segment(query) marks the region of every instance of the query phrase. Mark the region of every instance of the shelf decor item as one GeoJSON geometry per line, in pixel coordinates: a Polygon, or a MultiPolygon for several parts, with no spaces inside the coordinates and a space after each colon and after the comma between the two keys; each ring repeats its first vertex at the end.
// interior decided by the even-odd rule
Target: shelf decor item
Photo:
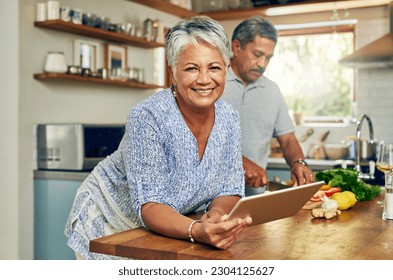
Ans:
{"type": "Polygon", "coordinates": [[[60,2],[58,1],[47,1],[47,6],[46,4],[47,10],[46,8],[47,14],[47,20],[55,20],[60,19],[60,2]]]}
{"type": "Polygon", "coordinates": [[[123,46],[110,44],[105,43],[107,44],[104,44],[104,67],[110,69],[115,68],[126,69],[127,67],[127,53],[128,49],[127,46],[123,46]]]}
{"type": "Polygon", "coordinates": [[[74,40],[74,65],[79,66],[82,68],[87,68],[94,72],[96,72],[98,68],[102,67],[101,57],[102,59],[101,47],[99,43],[90,41],[80,40],[74,40]]]}
{"type": "Polygon", "coordinates": [[[38,22],[43,22],[47,20],[47,6],[46,2],[37,2],[35,8],[36,6],[36,11],[35,20],[38,22]]]}
{"type": "Polygon", "coordinates": [[[46,57],[44,67],[44,71],[47,73],[66,73],[67,71],[67,64],[66,64],[64,52],[55,51],[57,52],[50,51],[52,52],[48,52],[47,56],[46,57]]]}

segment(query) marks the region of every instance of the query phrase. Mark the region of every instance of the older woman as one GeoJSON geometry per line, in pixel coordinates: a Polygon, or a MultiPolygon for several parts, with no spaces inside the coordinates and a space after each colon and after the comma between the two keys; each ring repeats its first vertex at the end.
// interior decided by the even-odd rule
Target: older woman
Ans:
{"type": "Polygon", "coordinates": [[[250,218],[226,221],[226,216],[240,197],[244,196],[244,180],[241,156],[239,116],[232,107],[219,99],[223,92],[225,80],[231,54],[230,45],[223,29],[217,22],[207,17],[193,17],[176,24],[168,34],[166,40],[166,51],[172,86],[153,95],[140,103],[132,109],[127,120],[126,132],[118,150],[97,165],[78,190],[65,230],[68,240],[67,244],[76,252],[77,257],[88,259],[105,259],[113,257],[89,252],[89,241],[99,237],[141,226],[169,237],[204,243],[223,249],[229,248],[236,240],[238,236],[251,222],[250,218]],[[206,211],[200,220],[194,220],[186,216],[204,205],[206,206],[206,211]]]}

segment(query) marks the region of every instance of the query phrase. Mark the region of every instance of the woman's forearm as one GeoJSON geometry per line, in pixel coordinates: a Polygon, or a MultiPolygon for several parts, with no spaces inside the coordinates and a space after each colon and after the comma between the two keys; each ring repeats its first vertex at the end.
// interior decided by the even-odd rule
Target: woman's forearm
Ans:
{"type": "Polygon", "coordinates": [[[147,203],[142,206],[142,217],[145,224],[151,230],[169,237],[181,239],[188,239],[188,228],[193,220],[179,213],[171,207],[167,205],[156,203],[147,203]]]}

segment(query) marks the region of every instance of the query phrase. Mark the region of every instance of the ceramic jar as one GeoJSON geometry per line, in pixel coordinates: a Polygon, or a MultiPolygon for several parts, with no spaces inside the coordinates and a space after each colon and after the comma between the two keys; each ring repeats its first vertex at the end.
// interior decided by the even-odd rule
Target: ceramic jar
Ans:
{"type": "Polygon", "coordinates": [[[46,57],[44,68],[45,73],[46,72],[53,73],[66,73],[68,69],[65,59],[64,53],[62,52],[49,52],[46,57]]]}

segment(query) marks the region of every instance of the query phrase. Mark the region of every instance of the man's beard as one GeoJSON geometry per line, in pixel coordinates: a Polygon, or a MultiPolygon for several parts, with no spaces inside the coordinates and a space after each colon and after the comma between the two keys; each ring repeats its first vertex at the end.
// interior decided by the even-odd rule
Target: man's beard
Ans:
{"type": "Polygon", "coordinates": [[[257,79],[262,76],[265,71],[265,68],[259,67],[255,68],[250,69],[249,73],[250,72],[257,72],[259,74],[258,78],[255,79],[252,79],[252,81],[256,81],[257,79]]]}
{"type": "Polygon", "coordinates": [[[263,74],[265,70],[265,68],[261,67],[256,67],[258,68],[254,68],[250,69],[250,71],[254,71],[259,73],[260,75],[264,75],[263,74]]]}

